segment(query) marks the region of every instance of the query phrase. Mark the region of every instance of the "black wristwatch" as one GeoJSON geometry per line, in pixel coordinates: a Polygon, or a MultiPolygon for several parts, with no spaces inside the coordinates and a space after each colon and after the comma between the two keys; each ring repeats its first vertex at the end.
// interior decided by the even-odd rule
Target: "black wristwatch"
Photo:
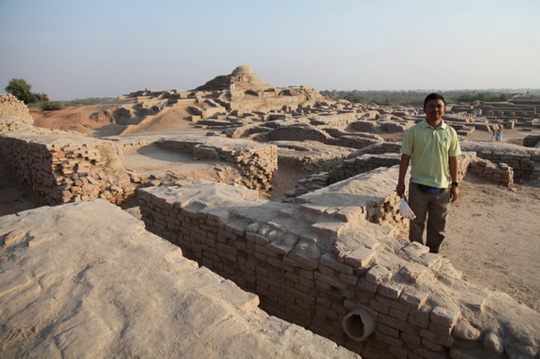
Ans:
{"type": "Polygon", "coordinates": [[[459,187],[459,182],[453,182],[452,181],[451,186],[459,187]]]}

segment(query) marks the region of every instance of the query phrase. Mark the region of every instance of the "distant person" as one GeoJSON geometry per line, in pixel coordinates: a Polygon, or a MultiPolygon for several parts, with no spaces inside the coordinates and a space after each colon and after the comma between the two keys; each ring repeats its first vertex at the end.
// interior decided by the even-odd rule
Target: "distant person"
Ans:
{"type": "Polygon", "coordinates": [[[496,142],[501,142],[502,140],[502,129],[500,128],[499,127],[495,133],[495,136],[496,142]]]}
{"type": "Polygon", "coordinates": [[[447,106],[444,97],[433,92],[425,98],[423,110],[427,118],[414,126],[405,133],[402,144],[398,183],[396,189],[398,195],[403,198],[405,191],[405,178],[410,162],[412,166],[409,187],[409,205],[417,217],[410,222],[409,240],[427,245],[432,253],[438,253],[445,236],[446,223],[449,203],[457,200],[459,193],[457,156],[461,153],[460,145],[456,131],[442,120],[447,106]],[[422,240],[427,216],[427,241],[422,240]]]}
{"type": "Polygon", "coordinates": [[[235,88],[235,85],[236,84],[232,83],[230,85],[230,89],[232,92],[235,88]]]}

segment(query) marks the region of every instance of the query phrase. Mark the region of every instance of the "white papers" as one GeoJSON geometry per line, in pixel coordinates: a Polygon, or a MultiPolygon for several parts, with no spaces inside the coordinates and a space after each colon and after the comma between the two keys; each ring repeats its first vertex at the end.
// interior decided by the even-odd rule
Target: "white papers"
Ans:
{"type": "Polygon", "coordinates": [[[404,217],[413,220],[417,217],[416,216],[408,204],[405,197],[404,196],[401,200],[399,208],[400,214],[404,217]]]}

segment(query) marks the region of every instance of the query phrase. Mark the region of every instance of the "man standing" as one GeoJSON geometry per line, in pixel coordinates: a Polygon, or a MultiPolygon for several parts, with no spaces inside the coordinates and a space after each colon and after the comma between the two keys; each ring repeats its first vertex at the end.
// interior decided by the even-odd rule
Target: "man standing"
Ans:
{"type": "Polygon", "coordinates": [[[432,253],[438,253],[441,244],[445,237],[445,228],[449,202],[457,200],[459,193],[457,157],[461,152],[459,142],[456,131],[445,123],[442,118],[446,109],[446,103],[444,97],[433,92],[425,98],[423,110],[427,118],[410,128],[404,136],[401,150],[402,154],[396,191],[399,196],[403,197],[405,190],[405,176],[410,162],[412,161],[411,177],[409,192],[409,205],[417,217],[410,224],[409,239],[427,245],[432,253]],[[427,215],[427,241],[422,240],[427,215]]]}

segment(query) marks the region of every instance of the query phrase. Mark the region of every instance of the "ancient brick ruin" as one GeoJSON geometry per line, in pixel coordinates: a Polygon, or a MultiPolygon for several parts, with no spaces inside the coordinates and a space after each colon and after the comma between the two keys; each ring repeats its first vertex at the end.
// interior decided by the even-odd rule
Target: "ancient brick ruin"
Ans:
{"type": "MultiPolygon", "coordinates": [[[[120,109],[126,125],[125,135],[99,139],[63,132],[33,128],[29,120],[16,122],[22,112],[9,110],[0,119],[0,156],[25,184],[51,205],[100,199],[117,205],[134,198],[138,199],[146,229],[180,247],[184,255],[259,297],[265,311],[328,338],[365,358],[448,358],[515,357],[533,358],[540,353],[540,314],[516,302],[505,294],[463,281],[459,272],[443,257],[428,253],[428,248],[401,238],[407,223],[398,212],[399,200],[394,191],[399,159],[399,143],[385,141],[380,135],[390,132],[401,133],[421,118],[415,109],[371,108],[365,105],[326,101],[313,89],[264,87],[245,90],[240,87],[235,89],[211,89],[203,91],[146,91],[126,96],[138,104],[140,113],[157,114],[180,105],[189,110],[189,119],[196,127],[208,130],[208,136],[174,134],[146,136],[128,136],[143,122],[133,120],[131,107],[120,109]],[[187,153],[198,159],[210,159],[231,163],[242,175],[241,186],[207,182],[170,186],[153,186],[123,164],[123,155],[152,144],[173,151],[187,153]],[[256,190],[269,191],[279,166],[298,167],[308,175],[280,202],[263,201],[256,190]]],[[[507,186],[518,180],[540,180],[540,149],[537,142],[529,147],[463,141],[459,163],[461,176],[468,172],[507,186]]],[[[470,110],[456,107],[449,122],[464,136],[474,130],[492,131],[495,121],[482,122],[470,116],[470,110]]],[[[0,233],[5,243],[15,232],[0,233]]],[[[155,237],[144,234],[144,240],[155,245],[155,237]]],[[[503,124],[521,125],[519,118],[503,124]]]]}
{"type": "Polygon", "coordinates": [[[258,307],[259,299],[257,295],[242,290],[233,283],[185,258],[179,248],[146,231],[143,223],[106,201],[100,199],[52,207],[44,207],[11,215],[0,217],[0,300],[2,311],[0,338],[2,345],[1,357],[10,358],[33,357],[64,357],[122,358],[136,356],[142,357],[235,358],[359,358],[359,356],[312,332],[267,314],[258,307]]]}
{"type": "Polygon", "coordinates": [[[391,232],[404,223],[397,211],[399,199],[393,192],[397,167],[363,174],[296,198],[292,203],[262,203],[255,194],[218,184],[190,185],[179,188],[149,188],[140,191],[141,209],[148,229],[182,248],[185,255],[260,296],[262,309],[303,326],[369,358],[384,357],[452,358],[473,357],[484,350],[494,356],[506,350],[516,355],[535,352],[535,332],[526,328],[538,325],[539,314],[512,301],[508,296],[460,281],[461,274],[440,256],[428,253],[428,248],[392,236],[391,232]],[[514,310],[531,317],[530,323],[522,329],[506,325],[514,310]],[[494,324],[484,327],[487,318],[493,316],[498,305],[513,309],[505,313],[497,313],[499,320],[494,324]],[[367,322],[376,322],[371,328],[373,335],[358,329],[356,325],[367,327],[367,322]],[[525,342],[518,333],[529,333],[525,342]],[[217,205],[215,198],[221,199],[217,205]]]}

